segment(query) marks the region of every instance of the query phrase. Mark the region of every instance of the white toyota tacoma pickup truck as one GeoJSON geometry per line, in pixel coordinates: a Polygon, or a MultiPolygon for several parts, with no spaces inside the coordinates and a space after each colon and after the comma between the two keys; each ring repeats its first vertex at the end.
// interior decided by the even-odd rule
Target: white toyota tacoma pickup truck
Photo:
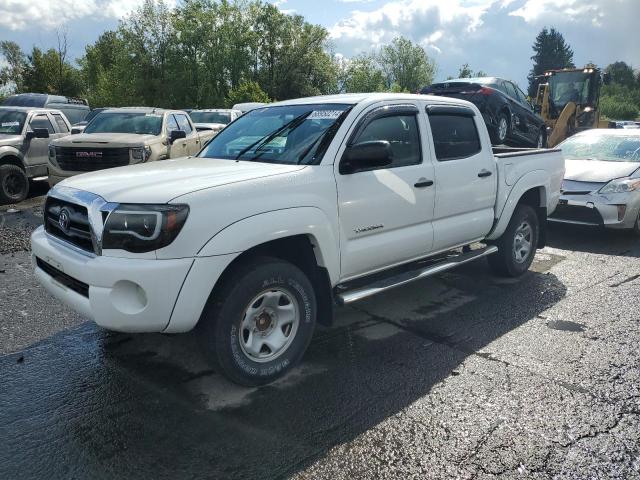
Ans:
{"type": "Polygon", "coordinates": [[[61,182],[50,191],[45,204],[44,224],[31,235],[36,277],[51,294],[106,329],[131,332],[186,332],[198,327],[198,336],[221,372],[240,385],[263,385],[281,376],[300,360],[310,341],[316,323],[331,324],[334,304],[346,304],[485,256],[498,274],[521,276],[530,266],[537,247],[544,245],[546,218],[557,205],[565,165],[559,150],[536,150],[494,154],[480,111],[469,102],[441,97],[389,94],[355,94],[292,100],[254,109],[227,127],[197,156],[80,175],[61,182]]]}

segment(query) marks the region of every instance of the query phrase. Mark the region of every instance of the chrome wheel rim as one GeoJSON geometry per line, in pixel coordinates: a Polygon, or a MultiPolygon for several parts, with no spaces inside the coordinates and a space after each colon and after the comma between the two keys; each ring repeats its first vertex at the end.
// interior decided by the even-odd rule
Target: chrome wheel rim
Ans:
{"type": "Polygon", "coordinates": [[[507,130],[508,128],[508,124],[506,118],[502,117],[501,118],[499,124],[499,139],[502,141],[506,139],[507,130]]]}
{"type": "Polygon", "coordinates": [[[267,289],[257,295],[248,305],[245,310],[240,327],[239,343],[243,354],[252,361],[262,363],[274,360],[283,354],[290,346],[296,336],[300,321],[300,311],[298,303],[293,294],[283,288],[267,289]]]}
{"type": "Polygon", "coordinates": [[[513,247],[513,252],[515,261],[520,264],[526,262],[532,250],[532,228],[528,222],[524,221],[520,225],[515,232],[513,247]]]}

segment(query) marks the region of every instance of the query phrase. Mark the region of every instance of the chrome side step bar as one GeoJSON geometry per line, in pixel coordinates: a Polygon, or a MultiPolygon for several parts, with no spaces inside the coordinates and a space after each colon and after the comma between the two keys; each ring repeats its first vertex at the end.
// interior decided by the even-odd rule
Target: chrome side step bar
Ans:
{"type": "Polygon", "coordinates": [[[351,303],[400,286],[443,272],[464,264],[492,254],[499,250],[496,246],[491,245],[468,253],[462,253],[456,256],[450,257],[420,269],[410,271],[376,281],[368,285],[339,293],[335,297],[339,305],[343,305],[351,303]]]}

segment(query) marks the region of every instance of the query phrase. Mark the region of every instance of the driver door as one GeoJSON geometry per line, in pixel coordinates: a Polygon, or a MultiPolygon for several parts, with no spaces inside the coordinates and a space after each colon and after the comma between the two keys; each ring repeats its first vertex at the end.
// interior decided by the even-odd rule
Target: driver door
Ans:
{"type": "Polygon", "coordinates": [[[348,173],[340,173],[339,160],[335,166],[341,236],[341,276],[344,280],[368,273],[378,269],[405,262],[427,255],[431,250],[433,242],[432,220],[435,200],[434,171],[426,145],[426,125],[420,102],[374,106],[360,118],[349,137],[349,145],[365,142],[382,140],[390,143],[393,154],[391,164],[387,166],[367,168],[348,173]]]}
{"type": "MultiPolygon", "coordinates": [[[[48,146],[50,142],[50,138],[32,138],[25,141],[25,163],[31,170],[40,167],[46,168],[48,157],[48,146]]],[[[48,130],[50,136],[55,134],[55,130],[49,118],[46,113],[38,113],[32,115],[28,123],[25,131],[32,131],[37,128],[48,130]]],[[[40,172],[32,172],[37,176],[40,172]]]]}
{"type": "Polygon", "coordinates": [[[187,138],[179,139],[170,144],[169,139],[170,133],[175,130],[181,130],[177,121],[173,114],[167,114],[166,126],[167,144],[168,151],[167,158],[177,158],[189,156],[188,142],[187,138]]]}

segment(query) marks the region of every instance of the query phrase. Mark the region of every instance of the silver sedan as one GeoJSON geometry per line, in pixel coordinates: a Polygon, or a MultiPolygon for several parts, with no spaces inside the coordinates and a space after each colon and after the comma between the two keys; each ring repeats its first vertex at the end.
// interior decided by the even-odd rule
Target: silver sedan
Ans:
{"type": "Polygon", "coordinates": [[[558,207],[548,221],[574,224],[600,226],[617,229],[632,229],[640,235],[640,130],[593,129],[579,133],[567,139],[558,146],[564,153],[566,171],[558,207]]]}

